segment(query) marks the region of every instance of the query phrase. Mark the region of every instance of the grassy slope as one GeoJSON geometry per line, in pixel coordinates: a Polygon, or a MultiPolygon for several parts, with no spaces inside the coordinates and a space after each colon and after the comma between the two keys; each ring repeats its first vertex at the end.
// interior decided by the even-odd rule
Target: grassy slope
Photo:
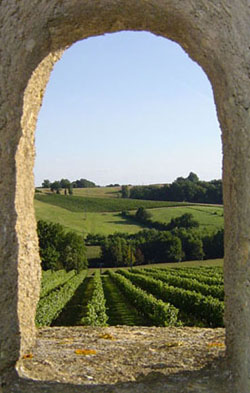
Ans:
{"type": "Polygon", "coordinates": [[[122,218],[115,213],[97,213],[91,212],[85,213],[73,212],[63,208],[36,200],[35,199],[34,203],[37,220],[43,219],[44,220],[58,223],[64,226],[68,230],[73,230],[80,234],[95,233],[101,233],[107,235],[119,231],[119,232],[134,233],[140,230],[142,227],[122,218]]]}
{"type": "MultiPolygon", "coordinates": [[[[43,219],[48,221],[57,222],[64,226],[68,230],[73,230],[80,234],[95,233],[101,233],[107,235],[116,232],[121,232],[134,233],[144,228],[131,220],[127,220],[119,216],[117,212],[106,212],[97,210],[109,210],[121,208],[123,203],[135,203],[139,205],[140,201],[116,199],[110,198],[93,198],[73,197],[73,199],[69,197],[53,195],[50,196],[42,195],[37,196],[41,200],[35,199],[34,202],[37,219],[43,219]],[[115,207],[113,201],[118,202],[115,207]],[[86,211],[83,210],[83,206],[86,206],[86,211]],[[95,209],[98,211],[91,211],[95,209]]],[[[223,208],[216,206],[207,206],[193,205],[189,206],[165,207],[150,209],[153,219],[159,221],[168,222],[173,218],[188,212],[193,214],[194,218],[198,220],[201,229],[205,228],[211,231],[214,231],[223,227],[223,208]]],[[[156,206],[162,202],[151,202],[156,206]]],[[[152,201],[141,201],[147,204],[152,201]]]]}
{"type": "Polygon", "coordinates": [[[88,212],[119,212],[123,210],[135,210],[139,207],[152,208],[163,207],[176,206],[180,206],[191,205],[187,203],[177,202],[170,202],[138,200],[133,199],[111,198],[103,198],[89,197],[62,195],[37,193],[35,196],[35,200],[39,200],[39,201],[66,209],[73,212],[79,212],[83,213],[88,212]]]}
{"type": "MultiPolygon", "coordinates": [[[[206,228],[212,231],[219,229],[223,226],[223,208],[216,206],[205,206],[197,205],[183,206],[180,204],[176,208],[176,203],[152,201],[129,200],[111,197],[119,191],[119,187],[113,188],[102,187],[98,188],[74,189],[76,196],[70,197],[62,195],[57,195],[37,194],[34,203],[37,220],[41,219],[59,223],[67,230],[73,230],[79,234],[96,233],[107,235],[117,232],[136,233],[144,227],[131,220],[127,220],[119,216],[117,212],[128,207],[134,209],[139,206],[151,207],[154,206],[154,209],[150,209],[154,220],[169,222],[172,218],[188,212],[192,213],[200,224],[201,229],[206,228]],[[164,205],[169,207],[158,207],[164,205]]],[[[100,247],[88,247],[87,253],[89,259],[98,257],[100,253],[100,247]]],[[[44,189],[43,193],[49,190],[44,189]]]]}
{"type": "MultiPolygon", "coordinates": [[[[75,196],[93,197],[104,198],[116,198],[120,195],[119,191],[121,190],[121,187],[97,187],[95,188],[75,188],[74,187],[73,192],[75,196]]],[[[37,188],[43,193],[50,193],[50,189],[46,188],[37,188]]]]}
{"type": "Polygon", "coordinates": [[[74,189],[73,191],[76,196],[92,197],[107,198],[117,198],[121,195],[120,194],[121,187],[101,187],[99,188],[82,188],[74,189]]]}
{"type": "Polygon", "coordinates": [[[215,231],[223,227],[224,223],[223,211],[223,207],[213,206],[204,206],[196,205],[198,206],[192,205],[194,206],[178,207],[163,208],[155,209],[149,209],[152,215],[152,219],[157,221],[169,223],[171,218],[175,218],[184,214],[185,213],[191,213],[194,217],[200,224],[200,229],[206,229],[210,231],[215,231]]]}

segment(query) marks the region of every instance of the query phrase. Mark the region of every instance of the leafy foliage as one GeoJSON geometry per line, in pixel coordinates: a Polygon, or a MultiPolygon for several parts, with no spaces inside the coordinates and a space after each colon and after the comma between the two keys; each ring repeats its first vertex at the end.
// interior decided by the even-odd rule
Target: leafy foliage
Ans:
{"type": "Polygon", "coordinates": [[[164,262],[173,261],[178,261],[182,260],[183,254],[181,242],[179,238],[175,236],[170,232],[166,231],[162,232],[163,231],[156,231],[151,235],[154,235],[148,240],[141,243],[139,247],[145,259],[148,263],[152,263],[157,262],[157,263],[164,262]]]}
{"type": "Polygon", "coordinates": [[[199,227],[199,222],[194,219],[192,214],[190,213],[186,213],[178,217],[171,219],[170,223],[168,225],[168,230],[171,230],[177,228],[195,228],[199,227]]]}
{"type": "Polygon", "coordinates": [[[121,190],[121,194],[122,198],[129,198],[130,194],[130,190],[128,185],[122,185],[121,190]]]}
{"type": "Polygon", "coordinates": [[[45,188],[50,188],[51,181],[50,183],[49,179],[45,179],[42,184],[42,187],[45,188]]]}
{"type": "MultiPolygon", "coordinates": [[[[176,262],[184,260],[200,260],[210,257],[203,251],[203,239],[200,233],[191,229],[179,228],[170,231],[144,230],[131,235],[127,234],[118,233],[110,235],[100,242],[102,251],[101,258],[103,264],[107,267],[115,267],[141,264],[146,263],[176,262]]],[[[223,247],[223,241],[219,249],[219,243],[218,239],[221,239],[221,231],[219,231],[219,236],[216,234],[205,235],[206,245],[210,239],[211,248],[215,237],[219,250],[223,247]]],[[[214,251],[213,257],[221,257],[220,252],[217,256],[214,251]]]]}
{"type": "MultiPolygon", "coordinates": [[[[80,276],[73,271],[68,273],[61,271],[54,272],[50,270],[43,272],[43,285],[37,315],[37,323],[41,325],[54,325],[61,326],[61,324],[69,326],[86,324],[98,326],[107,324],[107,316],[109,324],[150,325],[164,326],[169,323],[173,325],[173,320],[169,316],[169,304],[175,307],[171,312],[177,308],[179,312],[174,323],[178,325],[183,324],[191,326],[223,326],[223,276],[222,268],[201,266],[190,268],[160,268],[135,269],[131,271],[119,270],[115,273],[110,270],[109,275],[100,276],[99,269],[94,276],[88,277],[79,285],[73,282],[80,276]]],[[[84,277],[86,272],[81,272],[84,277]]]]}
{"type": "Polygon", "coordinates": [[[93,182],[86,179],[82,179],[81,177],[81,179],[74,181],[71,183],[73,188],[93,188],[98,186],[93,182]]]}
{"type": "Polygon", "coordinates": [[[152,214],[147,210],[143,207],[139,207],[135,214],[132,214],[126,211],[121,212],[122,217],[131,219],[145,225],[149,228],[153,228],[159,230],[166,231],[172,230],[178,228],[187,228],[185,229],[198,228],[200,223],[195,219],[191,213],[185,213],[178,217],[170,219],[172,220],[168,223],[160,222],[152,219],[152,214]]]}
{"type": "Polygon", "coordinates": [[[104,295],[103,289],[102,282],[99,269],[95,272],[94,279],[94,289],[92,294],[92,298],[90,300],[87,305],[87,314],[85,318],[83,320],[84,325],[97,326],[107,326],[107,322],[108,318],[106,311],[106,306],[105,308],[106,301],[104,295]]]}
{"type": "Polygon", "coordinates": [[[161,200],[172,201],[185,201],[197,203],[207,203],[222,204],[222,180],[213,180],[209,182],[200,181],[197,175],[191,172],[187,178],[179,177],[171,184],[167,184],[163,186],[135,186],[130,189],[130,198],[137,199],[161,200]]]}
{"type": "Polygon", "coordinates": [[[77,188],[93,188],[98,186],[93,182],[86,179],[82,179],[81,177],[81,179],[70,182],[70,180],[66,179],[57,180],[52,183],[51,183],[49,179],[45,179],[42,184],[42,187],[45,188],[51,188],[51,191],[55,191],[62,188],[64,189],[77,188]],[[52,189],[51,187],[52,185],[52,189]]]}
{"type": "Polygon", "coordinates": [[[49,294],[41,299],[40,300],[37,307],[36,318],[36,322],[37,326],[49,326],[53,320],[57,318],[60,313],[67,303],[68,303],[78,287],[83,281],[87,275],[87,271],[83,270],[78,274],[74,276],[69,280],[65,284],[49,293],[49,294]]]}
{"type": "Polygon", "coordinates": [[[200,293],[193,291],[168,285],[159,280],[150,277],[132,273],[123,270],[118,272],[123,275],[141,288],[152,294],[158,298],[169,302],[179,309],[205,320],[208,324],[210,326],[214,327],[223,326],[224,303],[217,299],[211,296],[205,296],[200,293]]]}
{"type": "Polygon", "coordinates": [[[138,221],[142,222],[146,222],[151,219],[151,215],[144,207],[140,207],[136,212],[135,217],[138,221]]]}
{"type": "Polygon", "coordinates": [[[209,295],[217,298],[222,301],[224,300],[224,288],[222,284],[214,285],[209,285],[204,282],[200,282],[195,278],[194,274],[188,278],[182,277],[177,276],[179,275],[175,275],[170,271],[161,271],[158,269],[153,270],[153,269],[149,270],[137,269],[133,271],[134,273],[148,275],[156,279],[163,281],[169,285],[198,292],[204,295],[209,295]]]}
{"type": "Polygon", "coordinates": [[[51,223],[41,220],[37,223],[37,229],[39,240],[40,254],[43,270],[49,270],[47,269],[58,270],[63,268],[67,271],[74,269],[78,272],[87,267],[86,248],[84,242],[84,238],[74,232],[64,232],[64,228],[59,224],[51,223]]]}
{"type": "Polygon", "coordinates": [[[162,302],[161,300],[157,300],[153,295],[147,293],[141,289],[133,285],[128,279],[117,273],[115,273],[110,270],[108,272],[110,276],[123,292],[135,306],[138,310],[140,312],[144,314],[152,320],[153,320],[156,326],[174,326],[177,322],[178,310],[173,306],[171,304],[162,302]]]}
{"type": "Polygon", "coordinates": [[[64,270],[52,271],[54,270],[46,270],[48,271],[43,271],[41,285],[40,298],[44,298],[43,297],[48,295],[51,291],[63,285],[76,274],[75,270],[74,270],[67,272],[64,270]]]}
{"type": "Polygon", "coordinates": [[[50,189],[53,193],[54,191],[58,194],[60,194],[60,191],[62,187],[61,186],[60,182],[59,181],[55,181],[52,183],[50,183],[50,189]]]}
{"type": "Polygon", "coordinates": [[[127,240],[123,237],[114,235],[116,236],[111,236],[107,237],[103,243],[102,241],[101,250],[101,257],[102,261],[106,267],[119,266],[130,266],[137,262],[141,263],[144,259],[140,253],[136,248],[135,244],[131,241],[127,240]],[[137,260],[138,257],[138,262],[137,260]]]}
{"type": "MultiPolygon", "coordinates": [[[[181,269],[182,268],[177,268],[175,269],[171,269],[171,274],[179,277],[186,278],[193,278],[202,283],[204,283],[207,285],[223,285],[223,275],[216,275],[214,272],[214,268],[212,272],[212,273],[207,274],[202,271],[197,270],[199,269],[194,269],[190,270],[185,268],[181,269]]],[[[165,269],[162,270],[165,271],[165,269]]]]}

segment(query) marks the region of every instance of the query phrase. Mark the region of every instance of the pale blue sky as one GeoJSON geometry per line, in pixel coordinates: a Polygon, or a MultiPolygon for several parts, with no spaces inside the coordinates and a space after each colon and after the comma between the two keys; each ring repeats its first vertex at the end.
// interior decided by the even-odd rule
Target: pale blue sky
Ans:
{"type": "Polygon", "coordinates": [[[86,178],[100,185],[112,183],[127,184],[146,184],[171,182],[178,176],[187,176],[190,171],[196,172],[203,181],[221,177],[221,134],[216,114],[211,85],[202,69],[190,59],[180,46],[166,39],[143,32],[124,32],[90,38],[77,43],[67,50],[61,60],[56,64],[50,79],[39,116],[36,134],[36,145],[37,155],[35,169],[35,182],[38,187],[46,177],[52,181],[63,178],[75,179],[86,178]]]}

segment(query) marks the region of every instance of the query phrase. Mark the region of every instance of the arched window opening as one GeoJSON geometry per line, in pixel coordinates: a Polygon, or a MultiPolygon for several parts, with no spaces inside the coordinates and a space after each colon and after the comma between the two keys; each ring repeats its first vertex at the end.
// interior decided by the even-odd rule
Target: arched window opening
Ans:
{"type": "MultiPolygon", "coordinates": [[[[223,227],[223,207],[199,206],[188,199],[181,208],[180,199],[174,200],[171,217],[162,218],[171,207],[171,200],[157,196],[136,199],[135,207],[124,210],[122,202],[134,201],[122,193],[127,189],[130,193],[134,186],[152,185],[159,189],[179,178],[201,187],[197,174],[201,180],[207,181],[221,177],[221,149],[219,127],[215,111],[211,87],[206,76],[198,65],[190,60],[183,50],[175,43],[148,33],[123,32],[104,36],[91,38],[74,44],[56,65],[49,82],[40,115],[36,134],[37,152],[35,171],[36,190],[35,205],[37,219],[46,221],[37,226],[45,245],[41,255],[44,272],[37,321],[37,326],[104,326],[101,338],[115,341],[117,330],[111,326],[122,325],[140,326],[139,333],[147,335],[147,326],[184,326],[214,327],[223,326],[222,286],[223,280],[221,269],[202,268],[192,276],[186,270],[179,278],[174,275],[167,280],[165,273],[156,272],[140,274],[135,265],[144,265],[155,261],[161,268],[164,257],[172,268],[181,261],[206,258],[202,240],[223,227]],[[219,321],[202,314],[202,306],[195,311],[190,299],[186,301],[185,311],[162,297],[154,288],[162,278],[166,290],[168,285],[176,286],[177,291],[203,291],[198,297],[214,296],[209,292],[204,292],[213,279],[219,282],[221,296],[215,297],[220,309],[219,321]],[[188,229],[180,229],[176,222],[186,214],[196,223],[198,215],[208,216],[208,222],[199,223],[203,234],[199,240],[195,234],[192,247],[200,254],[186,254],[190,246],[188,229]],[[67,250],[83,234],[85,238],[89,268],[95,269],[87,276],[84,263],[80,267],[77,257],[67,250]],[[106,303],[98,316],[94,311],[93,294],[98,284],[106,303]],[[132,236],[144,230],[151,236],[150,242],[156,242],[151,255],[144,238],[144,248],[139,246],[138,240],[132,236]],[[145,298],[138,308],[124,289],[129,282],[135,289],[134,296],[139,296],[136,290],[143,290],[145,298]],[[149,292],[159,308],[163,307],[158,316],[143,310],[149,292]],[[107,267],[123,267],[123,265],[135,269],[116,278],[112,272],[107,274],[107,267]],[[110,248],[106,247],[106,261],[104,255],[108,236],[117,232],[121,234],[116,244],[112,235],[110,248]],[[114,266],[107,264],[111,247],[116,247],[114,266]],[[48,232],[57,231],[57,240],[48,247],[48,232]],[[140,209],[152,217],[138,221],[140,209]],[[196,280],[196,288],[191,288],[191,280],[196,280]],[[144,203],[148,201],[147,210],[139,205],[144,203]],[[60,300],[57,306],[53,292],[60,300]],[[203,277],[203,282],[198,279],[199,274],[203,277]],[[159,244],[164,249],[159,253],[159,244]],[[91,207],[94,200],[97,207],[91,207]],[[172,316],[166,316],[170,309],[172,316]],[[185,241],[188,245],[184,251],[185,241]]],[[[75,348],[75,353],[81,355],[96,355],[96,349],[75,348]]],[[[220,330],[207,338],[207,345],[216,336],[223,348],[222,338],[224,333],[220,330]]],[[[137,358],[138,366],[131,378],[135,378],[142,366],[137,358]]],[[[92,379],[91,375],[86,380],[81,376],[79,380],[83,384],[92,379]]],[[[131,327],[130,334],[138,333],[138,328],[131,327]]],[[[112,384],[114,375],[108,374],[108,382],[112,384]]],[[[209,264],[222,266],[222,261],[215,261],[209,264]]],[[[124,341],[124,331],[120,330],[120,339],[124,341]]],[[[190,266],[190,262],[182,262],[182,267],[190,266]]],[[[172,340],[168,346],[180,345],[172,340]]],[[[126,373],[125,381],[131,380],[126,373]]],[[[163,339],[164,329],[159,333],[163,339]]],[[[89,336],[92,330],[85,330],[89,336]]],[[[194,266],[202,265],[195,261],[194,266]]]]}

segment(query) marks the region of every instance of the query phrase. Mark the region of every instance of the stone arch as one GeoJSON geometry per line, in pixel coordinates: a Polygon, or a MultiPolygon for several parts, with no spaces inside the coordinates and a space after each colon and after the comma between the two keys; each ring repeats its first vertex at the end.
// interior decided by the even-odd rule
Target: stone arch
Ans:
{"type": "Polygon", "coordinates": [[[1,2],[0,9],[1,38],[0,43],[1,59],[0,72],[0,129],[2,134],[0,150],[0,163],[1,173],[0,186],[1,198],[0,257],[1,275],[0,296],[1,314],[0,323],[1,333],[1,359],[0,372],[12,368],[20,355],[28,350],[35,340],[34,314],[38,298],[40,271],[33,205],[34,132],[38,113],[49,76],[54,64],[60,57],[65,48],[78,40],[97,35],[124,30],[143,30],[177,41],[191,57],[202,66],[212,84],[218,116],[223,134],[223,167],[226,247],[225,252],[226,327],[228,360],[237,385],[237,391],[246,392],[250,390],[250,335],[248,327],[250,320],[250,263],[249,259],[250,239],[249,221],[250,213],[250,198],[249,187],[250,171],[249,156],[250,138],[249,134],[250,116],[249,80],[250,76],[249,59],[249,22],[250,10],[245,0],[239,0],[236,4],[223,0],[211,3],[204,0],[187,0],[184,6],[182,1],[170,0],[90,0],[39,0],[8,1],[1,2]]]}

